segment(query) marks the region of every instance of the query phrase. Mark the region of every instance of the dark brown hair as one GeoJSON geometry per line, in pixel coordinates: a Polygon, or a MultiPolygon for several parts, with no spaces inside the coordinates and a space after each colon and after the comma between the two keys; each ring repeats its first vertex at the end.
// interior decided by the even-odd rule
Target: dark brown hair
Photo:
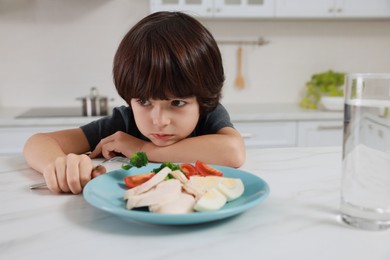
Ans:
{"type": "Polygon", "coordinates": [[[142,19],[126,34],[119,46],[114,59],[113,73],[115,86],[120,96],[129,104],[132,98],[149,99],[166,99],[174,97],[184,98],[195,96],[200,106],[200,112],[210,111],[216,107],[221,97],[222,86],[225,78],[220,51],[215,40],[211,34],[200,22],[188,15],[178,12],[156,12],[142,19]]]}

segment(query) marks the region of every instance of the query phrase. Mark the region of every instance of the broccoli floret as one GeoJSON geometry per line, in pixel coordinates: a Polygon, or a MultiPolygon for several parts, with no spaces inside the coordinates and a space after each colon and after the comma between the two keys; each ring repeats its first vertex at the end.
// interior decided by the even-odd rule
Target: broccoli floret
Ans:
{"type": "Polygon", "coordinates": [[[128,164],[122,164],[122,169],[127,170],[132,169],[130,168],[135,167],[139,168],[147,165],[148,163],[148,159],[147,155],[143,152],[138,152],[136,153],[135,153],[130,157],[129,162],[128,164]]]}
{"type": "Polygon", "coordinates": [[[130,159],[130,164],[134,166],[135,167],[139,168],[144,166],[147,165],[148,161],[148,159],[147,155],[143,152],[137,152],[132,155],[130,159]]]}
{"type": "Polygon", "coordinates": [[[175,164],[171,162],[163,162],[160,166],[160,167],[153,169],[152,172],[158,173],[160,171],[164,168],[167,167],[171,169],[172,171],[177,170],[181,170],[180,166],[177,164],[175,164]]]}

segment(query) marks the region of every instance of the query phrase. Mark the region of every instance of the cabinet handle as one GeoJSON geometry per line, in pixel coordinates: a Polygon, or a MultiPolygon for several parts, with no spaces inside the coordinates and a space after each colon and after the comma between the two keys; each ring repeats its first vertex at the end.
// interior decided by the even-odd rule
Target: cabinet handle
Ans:
{"type": "Polygon", "coordinates": [[[334,12],[334,8],[329,8],[328,11],[330,13],[334,12]]]}
{"type": "Polygon", "coordinates": [[[341,8],[337,8],[336,12],[337,10],[337,13],[340,13],[344,10],[341,8]]]}
{"type": "Polygon", "coordinates": [[[343,126],[341,125],[320,125],[316,128],[319,130],[336,130],[343,129],[343,126]]]}
{"type": "Polygon", "coordinates": [[[254,137],[254,134],[250,133],[240,133],[243,139],[249,139],[254,137]]]}

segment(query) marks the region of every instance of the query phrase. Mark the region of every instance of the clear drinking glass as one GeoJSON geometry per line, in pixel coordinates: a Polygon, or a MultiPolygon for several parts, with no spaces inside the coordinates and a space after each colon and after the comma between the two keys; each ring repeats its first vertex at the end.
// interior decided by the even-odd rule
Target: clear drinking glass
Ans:
{"type": "Polygon", "coordinates": [[[347,74],[345,83],[344,137],[343,142],[343,174],[341,186],[341,215],[344,222],[359,228],[371,230],[382,230],[390,227],[390,111],[390,74],[347,74]]]}

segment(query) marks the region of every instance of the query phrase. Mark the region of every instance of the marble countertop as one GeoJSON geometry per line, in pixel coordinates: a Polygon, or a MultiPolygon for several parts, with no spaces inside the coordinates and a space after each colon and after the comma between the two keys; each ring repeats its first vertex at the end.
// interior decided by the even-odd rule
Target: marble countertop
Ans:
{"type": "Polygon", "coordinates": [[[105,259],[240,259],[376,259],[390,259],[390,231],[365,231],[352,228],[341,222],[338,214],[341,159],[341,148],[337,147],[314,148],[248,149],[247,160],[241,169],[259,176],[269,184],[271,192],[267,199],[254,207],[239,215],[225,220],[204,224],[184,226],[161,226],[125,220],[95,208],[88,204],[81,195],[54,195],[45,190],[29,190],[29,185],[43,180],[42,176],[29,168],[21,156],[0,156],[0,259],[105,259]]]}
{"type": "MultiPolygon", "coordinates": [[[[260,121],[313,120],[343,120],[343,113],[339,111],[306,110],[301,108],[296,104],[224,104],[230,114],[232,121],[237,122],[260,121]]],[[[91,117],[73,116],[74,112],[71,113],[72,116],[33,117],[25,118],[20,118],[19,116],[29,111],[32,108],[24,107],[0,107],[0,126],[6,127],[19,126],[53,126],[57,125],[64,126],[76,126],[86,124],[100,117],[91,117]]],[[[81,114],[81,108],[73,107],[67,107],[63,109],[75,111],[80,110],[81,114]]],[[[48,110],[53,109],[57,110],[60,108],[47,108],[48,110]]]]}

